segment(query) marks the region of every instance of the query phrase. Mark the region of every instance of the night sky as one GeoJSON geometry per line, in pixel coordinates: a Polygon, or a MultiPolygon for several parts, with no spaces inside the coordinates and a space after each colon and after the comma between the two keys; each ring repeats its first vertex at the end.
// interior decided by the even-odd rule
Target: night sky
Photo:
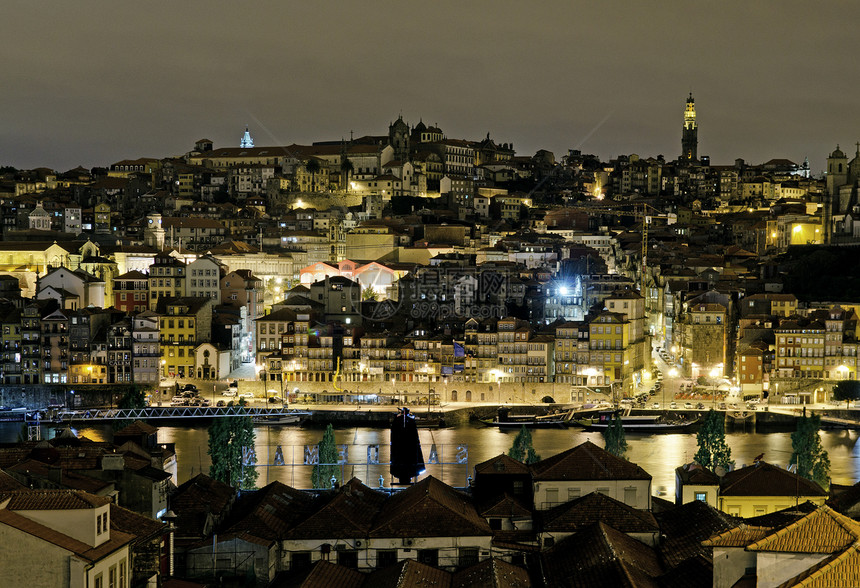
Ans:
{"type": "Polygon", "coordinates": [[[0,112],[0,164],[24,168],[47,166],[61,171],[77,166],[103,166],[124,158],[175,156],[190,150],[197,139],[211,138],[217,147],[237,146],[247,123],[258,146],[300,143],[387,132],[387,125],[401,113],[408,123],[437,123],[449,138],[482,139],[488,131],[497,142],[512,142],[521,156],[545,147],[561,157],[570,147],[608,159],[619,154],[678,157],[684,100],[693,91],[699,117],[699,154],[710,155],[713,164],[729,164],[739,157],[756,164],[772,158],[809,159],[816,174],[837,142],[851,155],[860,136],[857,7],[853,1],[710,2],[690,0],[650,2],[225,2],[6,2],[0,12],[0,112]]]}

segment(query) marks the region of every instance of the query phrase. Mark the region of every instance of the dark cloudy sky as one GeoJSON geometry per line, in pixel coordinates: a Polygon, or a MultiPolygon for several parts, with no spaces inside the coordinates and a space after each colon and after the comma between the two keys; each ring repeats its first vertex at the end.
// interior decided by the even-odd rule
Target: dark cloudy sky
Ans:
{"type": "Polygon", "coordinates": [[[623,153],[678,157],[684,99],[693,91],[699,115],[699,154],[710,154],[714,164],[731,163],[737,156],[755,164],[779,156],[801,162],[808,155],[814,172],[821,170],[827,153],[838,143],[851,154],[860,137],[857,5],[853,0],[818,2],[788,0],[749,2],[691,0],[563,2],[349,2],[58,2],[5,1],[0,16],[0,113],[0,166],[65,168],[104,165],[123,158],[176,156],[190,149],[196,139],[208,137],[218,146],[236,146],[247,122],[258,145],[300,143],[385,132],[400,112],[408,122],[438,123],[449,138],[481,139],[488,131],[497,142],[512,142],[520,155],[546,148],[560,156],[573,147],[607,158],[623,153]]]}

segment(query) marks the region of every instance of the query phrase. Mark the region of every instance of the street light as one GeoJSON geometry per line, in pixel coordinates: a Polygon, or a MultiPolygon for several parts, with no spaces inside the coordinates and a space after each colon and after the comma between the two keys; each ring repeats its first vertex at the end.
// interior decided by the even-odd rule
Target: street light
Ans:
{"type": "Polygon", "coordinates": [[[713,404],[714,410],[716,407],[716,398],[717,382],[716,378],[721,374],[721,369],[718,367],[714,367],[709,373],[709,374],[713,381],[713,394],[712,396],[713,400],[713,404]]]}

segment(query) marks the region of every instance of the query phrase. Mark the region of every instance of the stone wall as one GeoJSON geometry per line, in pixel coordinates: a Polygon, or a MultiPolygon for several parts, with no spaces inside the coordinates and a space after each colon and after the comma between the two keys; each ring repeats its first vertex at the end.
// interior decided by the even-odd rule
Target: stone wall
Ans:
{"type": "Polygon", "coordinates": [[[771,379],[769,386],[769,403],[778,405],[783,403],[783,399],[788,395],[795,395],[799,399],[802,394],[811,400],[808,401],[815,403],[829,401],[831,396],[832,388],[836,383],[836,381],[827,380],[796,378],[787,378],[785,379],[771,379]]]}
{"type": "Polygon", "coordinates": [[[362,203],[362,196],[356,192],[326,193],[291,192],[278,194],[275,198],[279,204],[292,208],[314,208],[318,210],[327,210],[333,207],[343,207],[360,206],[362,203]]]}
{"type": "MultiPolygon", "coordinates": [[[[527,404],[541,404],[547,395],[556,403],[582,403],[609,400],[607,395],[583,387],[560,383],[535,383],[529,382],[509,383],[439,382],[337,382],[338,391],[332,382],[302,382],[286,381],[282,392],[293,402],[330,402],[400,404],[415,405],[426,404],[428,396],[443,404],[456,403],[527,404]]],[[[272,390],[269,395],[281,397],[280,382],[239,381],[239,392],[250,391],[257,397],[262,397],[272,390]]]]}
{"type": "Polygon", "coordinates": [[[133,385],[129,384],[112,384],[103,386],[97,385],[93,386],[47,385],[8,385],[0,386],[0,405],[11,408],[24,407],[35,409],[45,408],[50,406],[72,408],[80,408],[116,405],[122,397],[125,391],[133,385]]]}

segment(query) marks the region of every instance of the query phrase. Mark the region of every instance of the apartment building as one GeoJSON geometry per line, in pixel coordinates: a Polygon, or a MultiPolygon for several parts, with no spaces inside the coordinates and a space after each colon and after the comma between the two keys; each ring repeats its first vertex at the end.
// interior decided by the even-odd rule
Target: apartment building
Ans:
{"type": "Polygon", "coordinates": [[[160,378],[160,358],[161,360],[159,329],[159,314],[146,310],[139,313],[132,318],[132,333],[131,331],[133,363],[132,373],[134,382],[145,385],[157,385],[160,378]]]}
{"type": "Polygon", "coordinates": [[[196,372],[195,350],[198,345],[211,340],[212,310],[212,300],[208,298],[181,297],[161,300],[159,306],[159,336],[163,376],[173,378],[193,377],[196,372]]]}
{"type": "Polygon", "coordinates": [[[186,263],[165,253],[160,253],[155,256],[149,275],[149,310],[156,311],[160,300],[166,298],[175,298],[185,296],[186,292],[186,263]]]}
{"type": "Polygon", "coordinates": [[[113,306],[119,310],[128,313],[135,313],[140,312],[149,308],[149,276],[139,271],[133,270],[116,277],[114,280],[113,295],[113,306]]]}

